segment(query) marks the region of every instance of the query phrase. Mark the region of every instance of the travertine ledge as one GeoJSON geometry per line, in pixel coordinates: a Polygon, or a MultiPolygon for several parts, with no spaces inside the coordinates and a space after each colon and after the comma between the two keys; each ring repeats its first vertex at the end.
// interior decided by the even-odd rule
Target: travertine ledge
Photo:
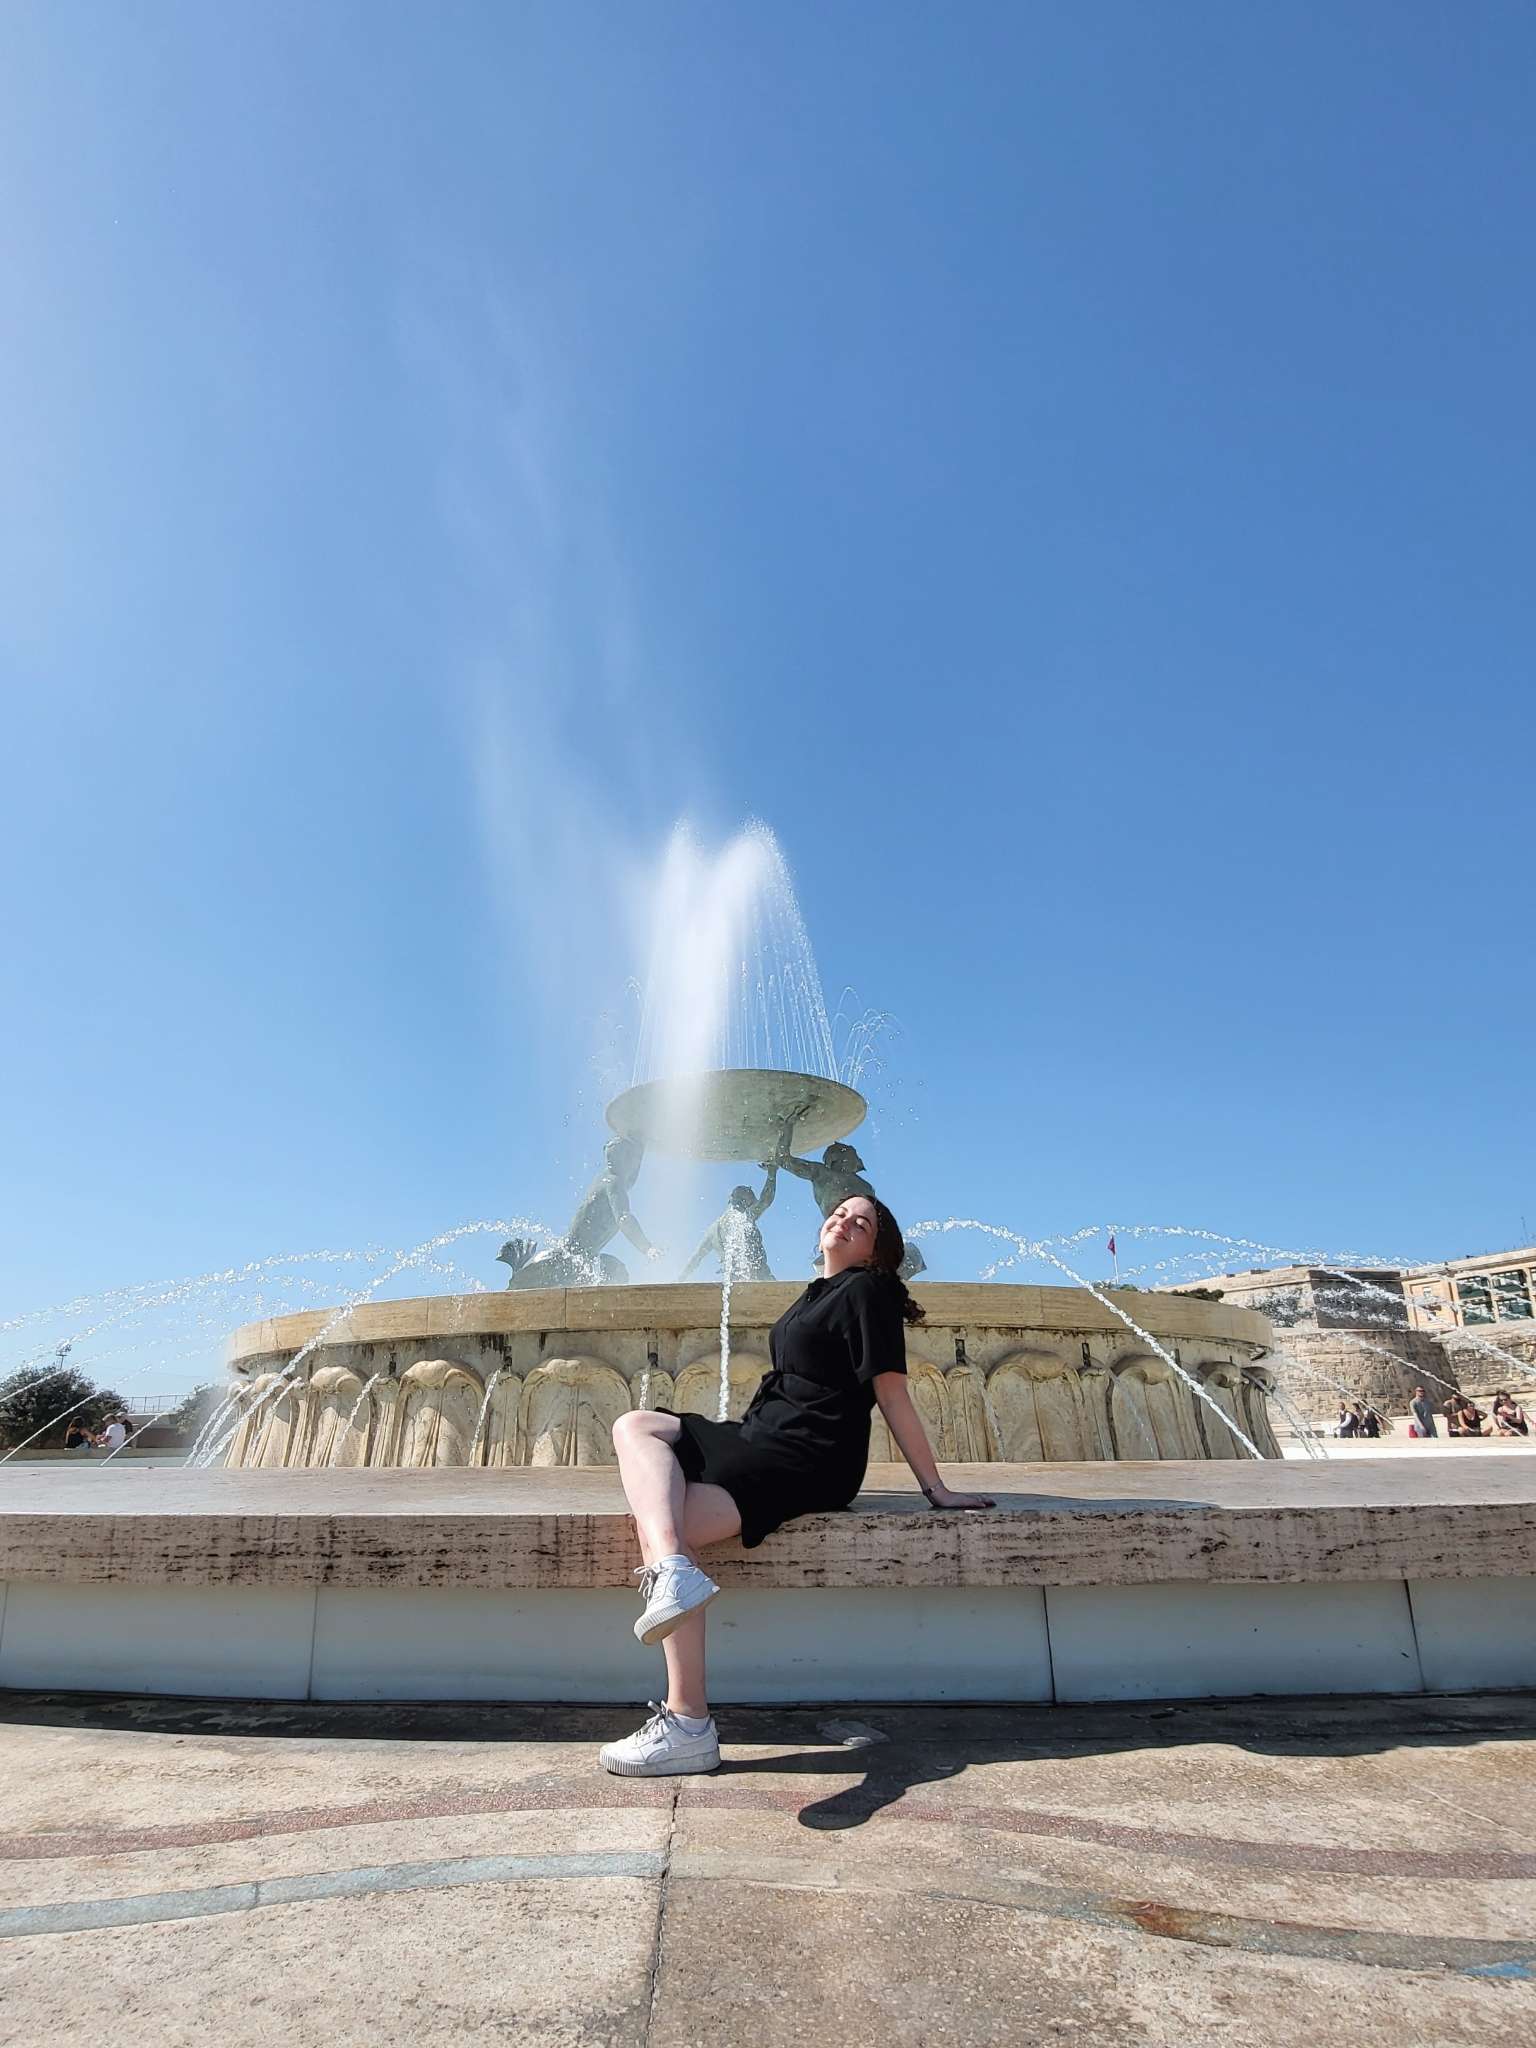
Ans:
{"type": "MultiPolygon", "coordinates": [[[[1490,1453],[1486,1459],[1365,1460],[1323,1464],[1220,1462],[949,1466],[947,1481],[997,1497],[989,1513],[932,1513],[903,1467],[875,1466],[851,1511],[795,1521],[751,1553],[731,1544],[713,1553],[723,1585],[759,1588],[905,1588],[1147,1585],[1169,1581],[1284,1584],[1536,1575],[1536,1457],[1490,1453]]],[[[157,1467],[70,1470],[14,1468],[0,1479],[0,1582],[199,1587],[575,1589],[626,1586],[638,1555],[616,1474],[603,1470],[187,1470],[157,1467]]]]}

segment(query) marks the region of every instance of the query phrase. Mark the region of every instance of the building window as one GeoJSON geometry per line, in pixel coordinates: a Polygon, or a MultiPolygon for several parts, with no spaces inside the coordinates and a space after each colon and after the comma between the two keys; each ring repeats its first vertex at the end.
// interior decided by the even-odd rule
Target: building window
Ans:
{"type": "Polygon", "coordinates": [[[1457,1279],[1456,1288],[1461,1321],[1467,1325],[1486,1324],[1495,1321],[1492,1293],[1487,1275],[1464,1275],[1457,1279]]]}
{"type": "Polygon", "coordinates": [[[1533,1310],[1528,1287],[1528,1273],[1522,1269],[1511,1269],[1491,1275],[1491,1291],[1499,1320],[1532,1320],[1533,1310]]]}

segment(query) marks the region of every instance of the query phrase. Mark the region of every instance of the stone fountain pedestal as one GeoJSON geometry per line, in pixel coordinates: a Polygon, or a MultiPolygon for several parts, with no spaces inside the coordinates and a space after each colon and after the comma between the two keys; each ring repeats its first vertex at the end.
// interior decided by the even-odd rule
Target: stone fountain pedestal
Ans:
{"type": "MultiPolygon", "coordinates": [[[[240,1422],[224,1461],[231,1467],[611,1467],[611,1425],[627,1408],[648,1407],[716,1415],[721,1384],[718,1285],[536,1289],[367,1304],[340,1317],[322,1310],[248,1325],[234,1335],[229,1357],[240,1422]]],[[[1248,1458],[1224,1414],[1269,1456],[1279,1456],[1267,1412],[1269,1326],[1259,1314],[1181,1297],[1127,1293],[1126,1308],[1210,1395],[1209,1407],[1114,1314],[1083,1289],[925,1282],[918,1291],[928,1319],[907,1334],[908,1363],[914,1400],[941,1462],[1248,1458]]],[[[749,1283],[732,1288],[727,1410],[739,1418],[768,1366],[768,1330],[801,1291],[790,1283],[749,1283]]],[[[898,1457],[877,1414],[870,1447],[875,1464],[898,1457]]]]}

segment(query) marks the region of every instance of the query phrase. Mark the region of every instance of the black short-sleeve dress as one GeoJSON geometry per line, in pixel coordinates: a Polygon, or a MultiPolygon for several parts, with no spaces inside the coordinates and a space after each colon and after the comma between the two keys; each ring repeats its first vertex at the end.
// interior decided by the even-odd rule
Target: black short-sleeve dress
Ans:
{"type": "Polygon", "coordinates": [[[721,1422],[684,1414],[675,1450],[687,1480],[721,1486],[741,1510],[743,1546],[755,1547],[775,1528],[798,1515],[845,1508],[857,1494],[867,1468],[874,1379],[883,1372],[906,1372],[903,1287],[893,1276],[858,1266],[812,1283],[770,1331],[771,1366],[741,1422],[721,1422]]]}

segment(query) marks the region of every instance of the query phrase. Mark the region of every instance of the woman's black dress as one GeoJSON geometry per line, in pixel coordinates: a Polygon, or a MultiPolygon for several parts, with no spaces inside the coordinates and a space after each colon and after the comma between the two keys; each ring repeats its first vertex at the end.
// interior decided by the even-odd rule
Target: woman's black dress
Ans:
{"type": "Polygon", "coordinates": [[[770,1331],[771,1371],[765,1376],[741,1422],[718,1422],[690,1414],[680,1416],[681,1434],[674,1447],[686,1480],[722,1486],[741,1510],[743,1546],[756,1547],[775,1527],[799,1515],[847,1507],[857,1493],[867,1468],[874,1378],[883,1372],[906,1372],[903,1287],[893,1276],[857,1266],[812,1283],[770,1331]]]}

